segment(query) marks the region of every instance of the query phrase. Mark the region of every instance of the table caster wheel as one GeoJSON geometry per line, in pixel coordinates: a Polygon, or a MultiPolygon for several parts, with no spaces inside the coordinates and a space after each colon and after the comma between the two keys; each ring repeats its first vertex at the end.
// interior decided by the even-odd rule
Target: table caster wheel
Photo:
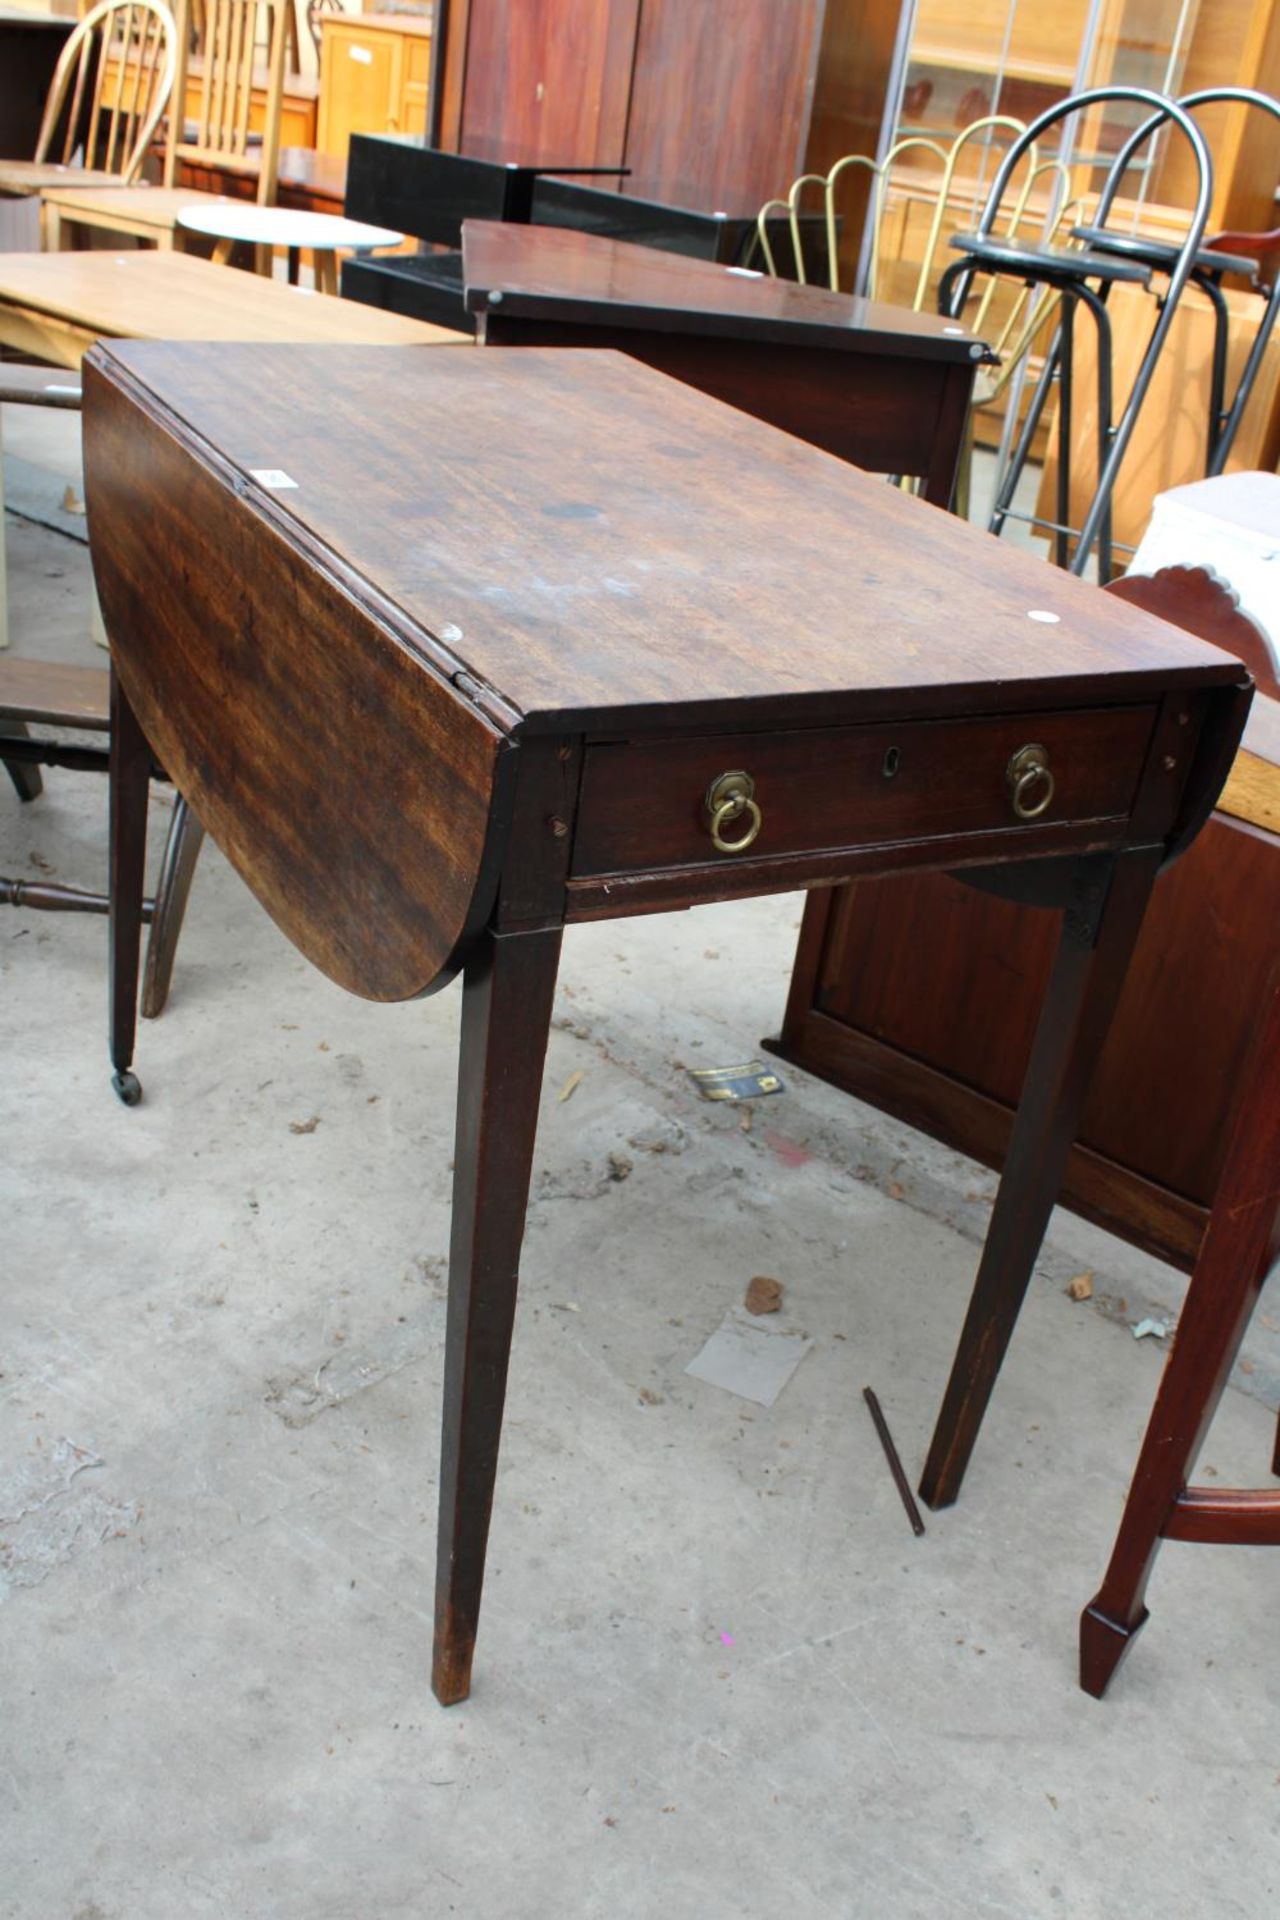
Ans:
{"type": "Polygon", "coordinates": [[[133,1072],[128,1070],[113,1074],[112,1085],[121,1102],[127,1106],[135,1106],[140,1103],[142,1096],[142,1088],[139,1080],[133,1072]]]}

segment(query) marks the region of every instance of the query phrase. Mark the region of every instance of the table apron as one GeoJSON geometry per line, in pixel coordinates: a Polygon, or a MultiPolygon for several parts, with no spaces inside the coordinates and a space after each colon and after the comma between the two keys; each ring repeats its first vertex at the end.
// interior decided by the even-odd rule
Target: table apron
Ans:
{"type": "Polygon", "coordinates": [[[848,879],[885,877],[918,869],[959,870],[967,867],[1015,864],[1136,849],[1128,815],[1045,827],[1010,828],[963,836],[941,834],[913,840],[801,853],[752,862],[708,864],[570,879],[565,890],[565,923],[682,909],[693,905],[838,884],[848,879]]]}
{"type": "Polygon", "coordinates": [[[0,303],[0,344],[19,353],[67,367],[78,367],[82,357],[101,334],[66,318],[0,303]]]}

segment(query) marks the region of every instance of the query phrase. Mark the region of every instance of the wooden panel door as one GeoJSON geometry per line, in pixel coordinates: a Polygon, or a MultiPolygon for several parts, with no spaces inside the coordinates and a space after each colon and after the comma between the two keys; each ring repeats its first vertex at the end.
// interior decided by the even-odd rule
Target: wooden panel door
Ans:
{"type": "Polygon", "coordinates": [[[391,132],[406,130],[395,125],[392,104],[400,98],[402,51],[399,37],[366,27],[360,20],[333,15],[322,22],[321,97],[318,136],[319,150],[345,159],[352,131],[391,132]]]}
{"type": "Polygon", "coordinates": [[[701,0],[644,0],[636,49],[627,156],[638,192],[699,207],[742,206],[784,191],[802,167],[824,8],[821,0],[701,0]]]}
{"type": "Polygon", "coordinates": [[[626,144],[628,98],[640,0],[519,0],[471,0],[466,9],[465,74],[458,148],[471,156],[524,164],[621,165],[626,144]]]}

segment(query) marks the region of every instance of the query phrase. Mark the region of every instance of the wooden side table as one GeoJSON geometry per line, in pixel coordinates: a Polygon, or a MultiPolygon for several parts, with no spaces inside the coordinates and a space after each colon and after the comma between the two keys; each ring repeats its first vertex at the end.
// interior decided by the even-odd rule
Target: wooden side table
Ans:
{"type": "Polygon", "coordinates": [[[114,648],[112,1061],[121,1093],[137,1097],[132,1062],[147,781],[152,747],[285,934],[335,981],[370,999],[402,1000],[464,977],[446,1358],[433,1687],[446,1704],[469,1692],[542,1070],[564,925],[938,865],[1061,911],[1060,943],[991,1231],[923,1480],[929,1502],[954,1500],[1029,1279],[1086,1086],[1157,869],[1203,821],[1234,751],[1250,693],[1240,663],[752,419],[611,352],[416,353],[130,343],[98,348],[85,363],[86,494],[99,591],[114,648]]]}
{"type": "Polygon", "coordinates": [[[564,228],[468,220],[462,230],[464,294],[482,345],[612,347],[822,448],[874,470],[923,477],[925,496],[945,507],[952,497],[976,369],[991,357],[985,345],[957,323],[813,286],[768,278],[754,271],[564,228]]]}

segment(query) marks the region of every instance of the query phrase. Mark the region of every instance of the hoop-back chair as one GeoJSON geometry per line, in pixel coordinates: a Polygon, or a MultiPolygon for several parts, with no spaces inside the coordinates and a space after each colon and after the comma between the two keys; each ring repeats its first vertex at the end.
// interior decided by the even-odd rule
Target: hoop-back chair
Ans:
{"type": "Polygon", "coordinates": [[[137,181],[152,140],[172,94],[177,66],[177,29],[166,0],[100,0],[73,29],[63,49],[49,87],[34,156],[31,160],[0,160],[0,194],[11,196],[37,195],[45,186],[95,179],[114,186],[137,181]]]}
{"type": "Polygon", "coordinates": [[[196,124],[166,144],[164,190],[111,194],[110,199],[60,190],[48,201],[49,222],[89,225],[132,234],[168,248],[182,231],[214,236],[214,260],[225,265],[237,243],[253,248],[258,270],[270,271],[273,247],[286,248],[293,278],[300,252],[312,253],[317,288],[336,295],[338,287],[336,252],[398,246],[402,234],[321,214],[275,208],[285,68],[296,17],[293,0],[179,0],[180,49],[176,85],[179,99],[185,98],[191,35],[185,29],[190,7],[201,5],[205,31],[196,124]],[[257,181],[254,202],[174,187],[178,161],[257,181]],[[265,45],[267,52],[267,98],[261,138],[250,127],[256,60],[265,45]]]}
{"type": "Polygon", "coordinates": [[[253,182],[257,205],[272,206],[276,196],[288,26],[293,0],[178,0],[173,122],[165,146],[162,188],[112,192],[107,199],[63,183],[47,203],[53,237],[66,225],[87,226],[146,239],[163,248],[172,247],[180,207],[220,202],[222,195],[176,189],[179,161],[253,182]],[[204,29],[194,115],[186,120],[194,11],[198,5],[204,29]],[[266,55],[266,96],[261,131],[251,131],[253,96],[264,47],[266,55]]]}

